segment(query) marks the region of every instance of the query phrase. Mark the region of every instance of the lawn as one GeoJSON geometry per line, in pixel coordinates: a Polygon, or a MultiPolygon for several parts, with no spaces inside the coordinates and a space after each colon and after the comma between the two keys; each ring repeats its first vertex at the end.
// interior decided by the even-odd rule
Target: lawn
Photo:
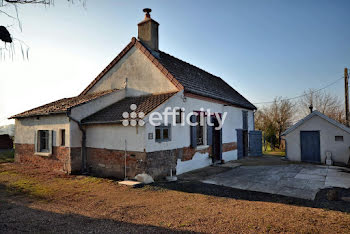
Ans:
{"type": "Polygon", "coordinates": [[[281,150],[277,148],[273,149],[271,149],[271,148],[268,144],[266,151],[265,151],[263,147],[263,154],[267,155],[280,156],[285,156],[285,150],[281,150]]]}
{"type": "Polygon", "coordinates": [[[13,162],[14,160],[14,150],[1,150],[0,153],[0,163],[2,163],[13,162]]]}
{"type": "Polygon", "coordinates": [[[140,188],[131,188],[118,185],[114,180],[104,179],[93,177],[68,175],[50,172],[42,169],[16,164],[0,164],[0,233],[15,232],[120,232],[124,233],[177,232],[230,233],[234,232],[247,233],[265,232],[322,233],[350,233],[350,214],[327,209],[307,207],[300,205],[294,205],[271,201],[256,201],[256,196],[251,196],[250,199],[212,196],[195,193],[183,192],[158,186],[147,186],[140,188]]]}

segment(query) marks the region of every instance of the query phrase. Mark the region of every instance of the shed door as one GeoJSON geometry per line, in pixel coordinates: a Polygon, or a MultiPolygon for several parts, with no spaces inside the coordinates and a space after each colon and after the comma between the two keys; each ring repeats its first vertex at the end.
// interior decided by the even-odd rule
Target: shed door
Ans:
{"type": "Polygon", "coordinates": [[[319,163],[321,161],[320,158],[320,132],[318,131],[302,131],[300,132],[301,150],[301,161],[310,162],[315,162],[319,163]]]}

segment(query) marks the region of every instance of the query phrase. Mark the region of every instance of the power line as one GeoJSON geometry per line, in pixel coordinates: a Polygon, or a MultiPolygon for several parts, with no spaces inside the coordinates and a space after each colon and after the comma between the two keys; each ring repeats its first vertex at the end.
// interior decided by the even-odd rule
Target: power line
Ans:
{"type": "MultiPolygon", "coordinates": [[[[344,79],[344,77],[342,77],[338,79],[323,87],[314,91],[312,91],[312,92],[301,95],[295,97],[282,99],[281,101],[291,100],[300,98],[310,94],[310,93],[313,94],[329,87],[333,85],[339,81],[340,80],[344,79]]],[[[273,101],[268,101],[268,102],[253,103],[254,105],[263,104],[267,104],[275,102],[273,101]]]]}

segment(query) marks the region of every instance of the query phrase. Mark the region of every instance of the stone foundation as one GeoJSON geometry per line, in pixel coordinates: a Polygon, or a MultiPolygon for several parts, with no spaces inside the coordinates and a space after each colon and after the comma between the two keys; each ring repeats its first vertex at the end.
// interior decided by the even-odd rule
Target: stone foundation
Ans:
{"type": "MultiPolygon", "coordinates": [[[[136,152],[128,151],[126,163],[127,167],[126,172],[128,178],[134,178],[136,175],[144,172],[151,175],[155,179],[163,178],[169,174],[172,168],[174,175],[176,171],[177,160],[185,161],[192,160],[193,156],[198,152],[202,154],[212,154],[212,146],[199,150],[191,147],[187,147],[170,150],[166,150],[153,152],[136,152]]],[[[35,155],[34,150],[34,145],[30,144],[15,144],[15,162],[31,164],[53,170],[64,171],[68,173],[76,172],[80,172],[82,164],[81,155],[81,147],[76,147],[71,148],[65,147],[53,147],[53,152],[50,157],[35,155]]],[[[124,158],[125,152],[121,150],[115,150],[94,148],[86,147],[87,159],[87,166],[91,173],[99,176],[120,178],[124,178],[125,160],[124,158]]],[[[237,149],[236,142],[223,144],[223,152],[225,152],[237,149]]]]}

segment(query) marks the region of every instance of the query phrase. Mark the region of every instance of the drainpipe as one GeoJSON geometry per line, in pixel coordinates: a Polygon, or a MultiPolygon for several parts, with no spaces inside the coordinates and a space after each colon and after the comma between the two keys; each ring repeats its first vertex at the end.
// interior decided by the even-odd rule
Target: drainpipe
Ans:
{"type": "Polygon", "coordinates": [[[82,173],[87,173],[87,165],[86,148],[86,132],[81,123],[81,122],[73,118],[70,114],[70,109],[67,113],[68,118],[76,123],[77,123],[78,126],[82,134],[82,138],[81,142],[82,142],[81,146],[81,150],[82,166],[82,173]]]}

